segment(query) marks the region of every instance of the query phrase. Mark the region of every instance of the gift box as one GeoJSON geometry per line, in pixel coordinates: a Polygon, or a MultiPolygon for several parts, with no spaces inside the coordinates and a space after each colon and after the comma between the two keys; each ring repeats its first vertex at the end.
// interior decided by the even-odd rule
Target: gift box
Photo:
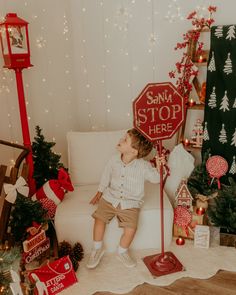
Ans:
{"type": "Polygon", "coordinates": [[[34,294],[37,295],[51,295],[56,294],[77,282],[77,278],[75,273],[69,256],[65,256],[61,258],[52,262],[49,262],[45,265],[38,269],[34,270],[29,273],[29,280],[35,285],[34,294]]]}
{"type": "Polygon", "coordinates": [[[199,248],[209,248],[210,238],[210,231],[209,226],[203,225],[196,225],[194,237],[194,247],[199,248]]]}

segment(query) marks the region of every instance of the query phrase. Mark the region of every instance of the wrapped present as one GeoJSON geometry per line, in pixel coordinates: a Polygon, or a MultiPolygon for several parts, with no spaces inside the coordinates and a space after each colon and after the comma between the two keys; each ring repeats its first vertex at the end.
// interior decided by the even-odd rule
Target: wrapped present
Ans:
{"type": "Polygon", "coordinates": [[[188,222],[186,222],[185,226],[178,222],[179,223],[174,222],[173,233],[174,236],[177,237],[182,237],[190,239],[194,239],[194,234],[196,225],[202,225],[207,223],[206,220],[206,215],[204,214],[199,214],[195,211],[197,211],[197,207],[193,207],[193,212],[190,212],[189,210],[189,214],[191,214],[191,219],[189,222],[189,215],[187,215],[188,217],[188,222]]]}
{"type": "Polygon", "coordinates": [[[38,269],[34,270],[29,273],[29,280],[37,286],[34,290],[34,295],[51,295],[56,294],[77,282],[77,278],[75,273],[73,269],[72,263],[68,255],[61,258],[52,262],[49,262],[45,265],[38,269]]]}
{"type": "Polygon", "coordinates": [[[196,225],[194,237],[194,247],[199,248],[209,248],[210,238],[210,231],[209,226],[203,225],[196,225]]]}

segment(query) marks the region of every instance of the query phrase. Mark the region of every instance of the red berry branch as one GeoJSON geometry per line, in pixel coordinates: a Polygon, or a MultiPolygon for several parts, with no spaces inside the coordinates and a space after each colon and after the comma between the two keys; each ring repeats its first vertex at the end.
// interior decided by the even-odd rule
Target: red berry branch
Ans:
{"type": "Polygon", "coordinates": [[[175,50],[181,49],[180,50],[188,48],[183,54],[180,62],[176,62],[175,66],[176,66],[175,70],[169,72],[169,77],[174,78],[178,77],[176,84],[178,90],[182,95],[187,102],[189,94],[192,89],[192,85],[191,83],[193,79],[197,76],[198,72],[195,68],[194,63],[192,61],[192,57],[191,44],[196,48],[196,55],[201,54],[203,47],[203,42],[199,42],[200,32],[205,28],[210,28],[214,21],[212,14],[216,12],[217,6],[208,6],[209,18],[199,17],[198,16],[196,11],[191,12],[186,19],[190,20],[194,28],[183,35],[183,40],[181,43],[177,43],[175,50]]]}

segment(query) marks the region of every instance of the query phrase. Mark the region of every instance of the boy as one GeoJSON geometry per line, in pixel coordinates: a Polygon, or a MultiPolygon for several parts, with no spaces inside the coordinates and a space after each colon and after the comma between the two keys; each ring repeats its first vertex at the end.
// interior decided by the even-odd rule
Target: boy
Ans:
{"type": "Polygon", "coordinates": [[[128,249],[133,240],[137,229],[138,219],[140,208],[143,202],[142,199],[144,195],[144,182],[147,180],[153,183],[159,183],[160,179],[159,171],[160,163],[160,159],[156,159],[157,168],[155,168],[147,161],[143,159],[151,152],[153,145],[134,128],[127,131],[124,137],[118,142],[117,149],[121,154],[112,157],[106,166],[102,176],[98,191],[90,202],[93,205],[99,202],[97,210],[92,215],[95,220],[93,232],[94,247],[87,264],[87,268],[95,268],[99,263],[104,253],[103,239],[106,226],[115,215],[117,217],[119,225],[124,230],[120,240],[117,256],[123,263],[127,267],[133,267],[137,264],[129,255],[128,249]]]}

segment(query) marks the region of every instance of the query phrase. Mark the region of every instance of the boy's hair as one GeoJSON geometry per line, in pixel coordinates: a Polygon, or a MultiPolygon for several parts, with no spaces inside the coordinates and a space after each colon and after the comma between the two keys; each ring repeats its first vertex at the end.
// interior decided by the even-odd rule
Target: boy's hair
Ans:
{"type": "Polygon", "coordinates": [[[134,128],[130,129],[126,132],[130,135],[132,142],[132,147],[138,151],[137,159],[138,158],[142,158],[147,156],[151,151],[153,147],[153,144],[146,139],[143,135],[134,128]]]}

